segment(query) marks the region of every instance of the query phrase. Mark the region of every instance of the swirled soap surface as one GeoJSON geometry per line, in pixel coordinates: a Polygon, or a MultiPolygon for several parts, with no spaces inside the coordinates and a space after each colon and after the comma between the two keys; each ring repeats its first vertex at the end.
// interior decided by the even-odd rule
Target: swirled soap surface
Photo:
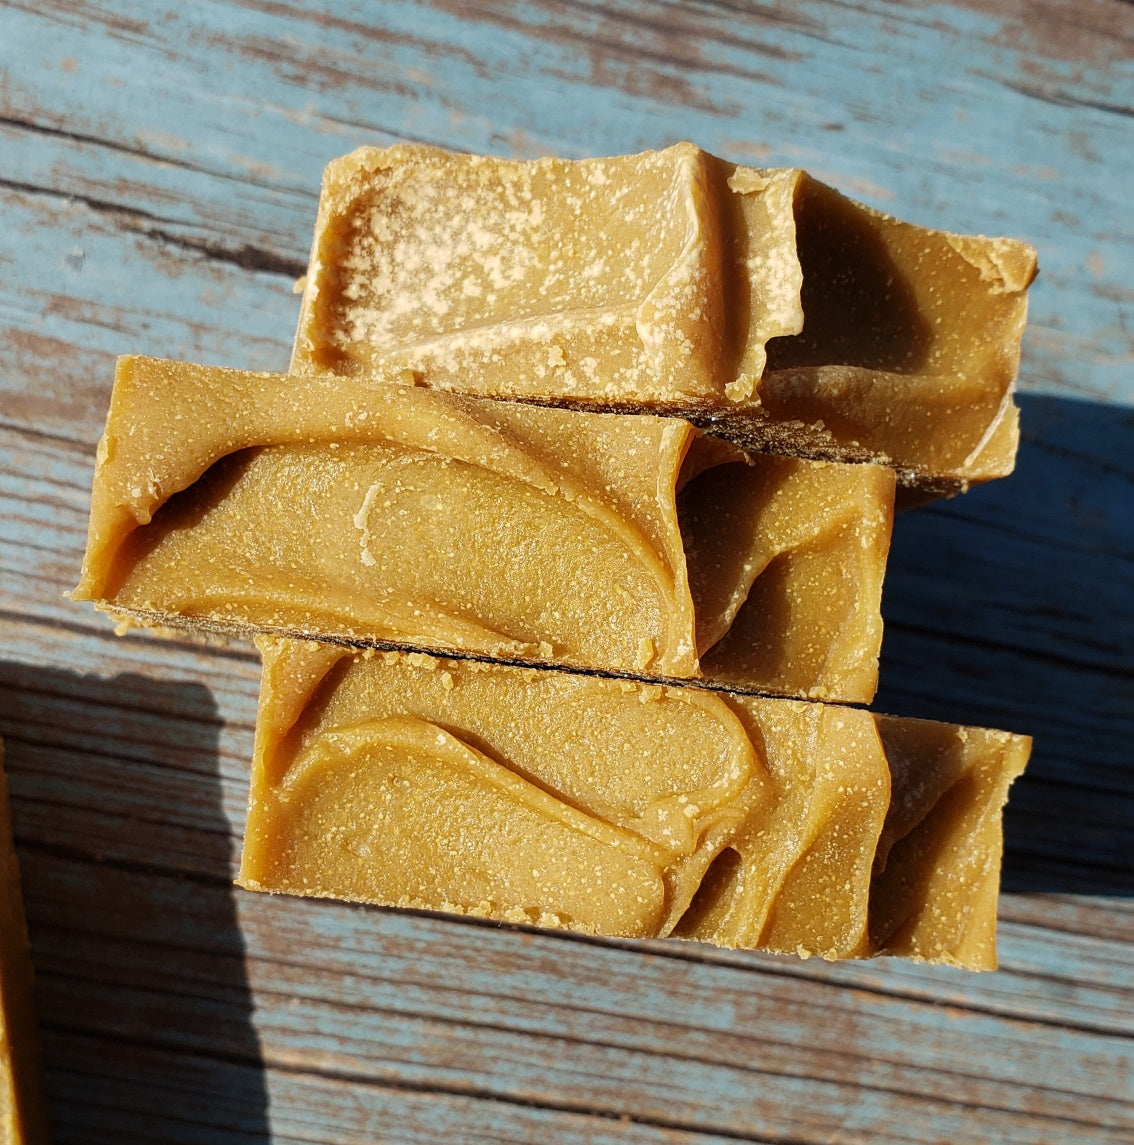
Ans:
{"type": "Polygon", "coordinates": [[[977,968],[994,967],[1001,807],[1029,752],[1026,736],[872,715],[860,709],[393,652],[357,654],[325,645],[267,639],[241,883],[252,889],[456,912],[623,937],[681,936],[725,945],[840,958],[895,954],[977,968]]]}

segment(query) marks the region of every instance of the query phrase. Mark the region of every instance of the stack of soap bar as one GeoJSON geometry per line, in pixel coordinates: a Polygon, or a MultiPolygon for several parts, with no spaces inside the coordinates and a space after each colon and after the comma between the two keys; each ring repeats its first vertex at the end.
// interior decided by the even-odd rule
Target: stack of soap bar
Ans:
{"type": "Polygon", "coordinates": [[[1022,243],[925,231],[859,206],[798,171],[741,169],[685,145],[610,160],[513,162],[411,147],[359,151],[327,168],[290,375],[258,374],[142,358],[121,358],[95,474],[87,552],[75,595],[123,622],[260,637],[266,662],[241,881],[249,888],[460,912],[612,936],[675,937],[831,958],[895,954],[977,968],[994,967],[1002,804],[1030,749],[1024,736],[879,716],[821,701],[870,702],[877,683],[881,589],[896,493],[908,503],[1010,472],[1018,437],[1013,392],[1034,252],[1022,243]]]}
{"type": "Polygon", "coordinates": [[[995,967],[995,918],[1001,842],[1000,813],[1010,782],[1025,766],[1030,740],[1005,733],[882,717],[842,707],[396,653],[359,654],[322,644],[264,641],[264,672],[241,883],[253,889],[458,912],[614,936],[683,936],[722,944],[842,959],[888,953],[976,968],[995,967]]]}
{"type": "Polygon", "coordinates": [[[455,154],[422,145],[360,149],[326,169],[292,370],[387,378],[405,370],[426,385],[465,393],[686,415],[749,447],[890,464],[925,492],[947,492],[1012,471],[1018,436],[1013,390],[1036,252],[1021,242],[951,234],[913,226],[854,203],[798,170],[759,170],[731,165],[684,143],[662,151],[609,159],[516,161],[455,154]]]}
{"type": "Polygon", "coordinates": [[[743,689],[866,703],[874,695],[881,633],[880,596],[891,525],[895,476],[885,468],[746,454],[676,418],[585,412],[463,397],[406,385],[375,385],[365,380],[254,374],[139,358],[121,359],[96,471],[87,555],[75,597],[147,623],[240,633],[255,629],[361,645],[405,646],[664,678],[699,679],[743,689]]]}
{"type": "Polygon", "coordinates": [[[3,769],[3,746],[0,742],[0,1141],[7,1145],[46,1145],[47,1135],[38,1087],[37,1034],[34,1010],[34,984],[21,896],[19,870],[11,832],[7,786],[3,769]]]}

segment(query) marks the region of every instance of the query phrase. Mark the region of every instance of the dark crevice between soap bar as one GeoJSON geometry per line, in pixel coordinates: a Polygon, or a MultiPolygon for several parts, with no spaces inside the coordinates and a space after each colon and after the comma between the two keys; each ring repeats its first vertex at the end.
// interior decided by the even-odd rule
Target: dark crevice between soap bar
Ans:
{"type": "Polygon", "coordinates": [[[716,856],[706,871],[688,907],[674,928],[673,935],[679,937],[691,937],[706,931],[715,923],[722,921],[725,913],[737,895],[737,884],[743,875],[742,856],[733,848],[727,845],[716,856]]]}
{"type": "MultiPolygon", "coordinates": [[[[720,611],[736,590],[748,577],[745,566],[750,558],[750,547],[737,544],[730,549],[715,548],[712,543],[717,534],[730,534],[736,537],[758,536],[757,522],[791,476],[787,470],[760,470],[760,480],[754,480],[745,462],[732,462],[706,469],[684,485],[677,497],[679,528],[685,553],[690,589],[696,610],[698,647],[703,655],[727,636],[728,628],[724,629],[710,645],[705,638],[707,626],[716,625],[720,611]]],[[[786,612],[776,614],[777,623],[767,624],[770,636],[780,630],[786,612]]]]}
{"type": "Polygon", "coordinates": [[[801,299],[805,322],[801,334],[768,340],[766,372],[827,365],[845,365],[909,375],[922,371],[928,360],[933,334],[921,311],[917,295],[890,255],[876,222],[859,207],[824,185],[804,175],[796,190],[794,209],[797,232],[797,250],[803,273],[801,299]]]}
{"type": "MultiPolygon", "coordinates": [[[[927,906],[935,900],[929,886],[939,870],[955,868],[956,861],[949,862],[948,852],[957,846],[956,828],[976,808],[983,808],[987,801],[978,776],[970,772],[961,775],[933,803],[907,832],[892,843],[885,864],[872,875],[868,927],[872,947],[883,952],[896,947],[906,948],[918,925],[929,912],[927,906]]],[[[956,909],[968,907],[961,892],[945,899],[956,909]]]]}

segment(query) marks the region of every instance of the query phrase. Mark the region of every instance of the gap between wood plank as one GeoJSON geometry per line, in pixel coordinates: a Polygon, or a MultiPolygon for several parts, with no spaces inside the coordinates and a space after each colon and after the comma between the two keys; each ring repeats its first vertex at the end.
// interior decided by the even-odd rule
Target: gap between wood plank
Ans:
{"type": "MultiPolygon", "coordinates": [[[[155,1049],[174,1058],[192,1061],[214,1062],[246,1068],[257,1066],[297,1078],[307,1077],[349,1085],[360,1085],[372,1090],[394,1093],[411,1093],[427,1096],[467,1098],[507,1107],[565,1113],[614,1122],[624,1121],[628,1115],[620,1111],[612,1111],[565,1103],[545,1103],[524,1097],[503,1095],[487,1088],[433,1085],[386,1078],[380,1079],[346,1071],[302,1068],[283,1059],[273,1062],[221,1053],[204,1053],[101,1031],[86,1031],[45,1020],[42,1028],[60,1037],[77,1036],[143,1052],[155,1049]]],[[[676,1121],[629,1116],[634,1125],[691,1133],[696,1137],[715,1136],[724,1140],[746,1142],[752,1145],[814,1145],[814,1139],[776,1136],[772,1138],[684,1124],[676,1121]]],[[[184,1122],[190,1124],[209,1124],[205,1122],[184,1122]]]]}
{"type": "MultiPolygon", "coordinates": [[[[498,1092],[487,1087],[427,1084],[389,1078],[379,1078],[363,1072],[314,1065],[302,1067],[294,1063],[290,1055],[262,1055],[258,1064],[268,1070],[299,1076],[316,1077],[345,1084],[408,1092],[466,1097],[520,1107],[593,1116],[618,1121],[626,1112],[564,1101],[548,1102],[498,1092]]],[[[219,1061],[246,1066],[251,1060],[232,1055],[203,1053],[158,1041],[135,1038],[109,1031],[47,1021],[43,1025],[57,1034],[77,1034],[144,1051],[154,1049],[179,1057],[219,1061]]],[[[928,1096],[916,1090],[858,1082],[853,1083],[856,1090],[882,1093],[959,1111],[980,1110],[998,1116],[1012,1117],[1018,1112],[1008,1107],[928,1096]]],[[[631,1115],[636,1124],[678,1131],[713,1134],[728,1140],[756,1142],[797,1140],[802,1145],[809,1145],[811,1138],[764,1138],[675,1119],[631,1115]]],[[[664,1056],[680,1061],[701,1059],[612,1043],[557,1035],[543,1035],[549,1040],[564,1040],[576,1045],[593,1046],[645,1057],[664,1056]]],[[[847,1084],[809,1074],[762,1070],[744,1063],[727,1063],[730,1067],[751,1075],[824,1082],[835,1085],[847,1084]]],[[[1035,1119],[1054,1124],[1106,1130],[1119,1126],[1056,1114],[1041,1114],[1035,1119]]],[[[421,1015],[437,1024],[459,1024],[462,1028],[486,1028],[513,1035],[519,1032],[508,1028],[463,1020],[459,1023],[446,1022],[435,1015],[421,1015]]],[[[1077,1094],[1046,1085],[1034,1088],[1075,1098],[1077,1094]]],[[[965,1077],[955,1071],[937,1071],[944,1075],[965,1077]]],[[[389,1011],[397,1017],[414,1016],[389,1011]]],[[[388,1013],[375,1007],[374,1012],[388,1013]]]]}
{"type": "MultiPolygon", "coordinates": [[[[561,1031],[538,1035],[524,1028],[467,1017],[448,1018],[428,1010],[395,1009],[353,1001],[349,1004],[324,998],[305,999],[329,1010],[345,1009],[396,1019],[414,1019],[469,1029],[482,1029],[510,1036],[538,1037],[579,1046],[595,1046],[614,1051],[725,1067],[760,1076],[816,1080],[814,1074],[786,1069],[764,1070],[744,1060],[714,1059],[698,1054],[628,1044],[614,1040],[574,1035],[561,1031]]],[[[1093,1037],[1102,1034],[1124,1041],[1131,1039],[1128,1032],[1089,1025],[1055,1022],[950,1002],[947,1008],[990,1017],[1017,1027],[1035,1026],[1077,1032],[1093,1037]]],[[[930,1008],[940,1008],[940,1002],[918,997],[909,998],[863,987],[799,978],[812,984],[867,993],[930,1008]]],[[[720,1029],[653,1018],[650,1025],[660,1028],[670,1028],[680,1033],[694,1032],[711,1037],[721,1034],[720,1029]]],[[[926,1098],[921,1090],[856,1081],[854,1085],[901,1097],[926,1098]]],[[[857,1052],[845,1048],[828,1055],[861,1062],[883,1061],[896,1067],[905,1064],[899,1059],[880,1059],[873,1052],[857,1052]]],[[[619,1018],[618,1013],[557,1001],[555,1011],[619,1018]]],[[[1016,1112],[1012,1107],[934,1097],[928,1099],[956,1106],[986,1109],[1009,1114],[1016,1112]]],[[[1078,1092],[1035,1081],[1028,1083],[1031,1089],[1075,1099],[1081,1096],[1078,1092]]],[[[916,1067],[923,1072],[986,1080],[986,1074],[924,1066],[916,1067]]],[[[303,971],[310,968],[310,964],[256,955],[255,960],[303,971]]],[[[790,1051],[797,1043],[764,1035],[747,1039],[755,1043],[775,1045],[790,1051]]],[[[280,999],[295,999],[294,993],[256,986],[255,994],[280,999]]],[[[490,997],[504,1001],[525,1001],[520,997],[500,993],[490,997]]],[[[442,991],[465,993],[458,987],[434,987],[442,991]]],[[[1117,1098],[1117,1103],[1134,1105],[1134,1099],[1117,1098]]],[[[1076,1119],[1076,1123],[1097,1125],[1101,1123],[1076,1119]]],[[[732,1033],[732,1037],[745,1041],[744,1033],[732,1033]]],[[[834,1078],[824,1079],[836,1084],[844,1084],[834,1078]]],[[[764,968],[750,968],[761,974],[764,968]]],[[[395,979],[380,979],[394,984],[395,979]]]]}
{"type": "Polygon", "coordinates": [[[191,164],[179,156],[154,154],[144,149],[109,139],[9,116],[0,116],[0,128],[6,127],[18,131],[24,130],[37,135],[106,149],[159,165],[266,190],[291,194],[306,200],[317,200],[319,192],[293,188],[259,180],[249,173],[233,174],[218,169],[191,164]]]}
{"type": "Polygon", "coordinates": [[[1134,109],[1123,105],[1085,99],[1062,93],[1048,92],[1022,84],[993,76],[986,76],[990,79],[998,79],[1006,88],[1026,97],[1057,106],[1093,110],[1125,117],[1134,117],[1134,109]]]}
{"type": "MultiPolygon", "coordinates": [[[[192,239],[161,228],[125,225],[122,229],[152,241],[173,245],[179,249],[203,255],[208,260],[230,264],[255,273],[277,274],[296,280],[307,272],[307,263],[276,254],[250,244],[232,248],[204,239],[192,239]]],[[[139,208],[126,207],[76,192],[68,192],[0,179],[0,188],[36,196],[55,198],[82,204],[92,211],[119,221],[135,219],[160,221],[187,227],[191,224],[161,218],[139,208]]]]}

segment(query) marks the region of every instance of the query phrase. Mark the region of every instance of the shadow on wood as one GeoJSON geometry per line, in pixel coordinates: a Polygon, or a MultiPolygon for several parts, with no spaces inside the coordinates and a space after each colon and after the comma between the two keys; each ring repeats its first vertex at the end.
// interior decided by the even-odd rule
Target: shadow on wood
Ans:
{"type": "Polygon", "coordinates": [[[1005,890],[1134,895],[1134,561],[1134,410],[1027,394],[1022,399],[1022,441],[1017,471],[1011,478],[898,518],[884,596],[886,623],[877,708],[911,715],[1004,727],[1036,737],[1028,773],[1014,786],[1006,817],[1005,890]]]}
{"type": "Polygon", "coordinates": [[[125,675],[104,679],[10,663],[0,663],[0,729],[7,743],[16,836],[21,859],[37,985],[49,1104],[57,1142],[236,1143],[268,1142],[267,1098],[233,897],[230,828],[223,812],[218,740],[220,727],[212,694],[202,686],[125,675]]]}

